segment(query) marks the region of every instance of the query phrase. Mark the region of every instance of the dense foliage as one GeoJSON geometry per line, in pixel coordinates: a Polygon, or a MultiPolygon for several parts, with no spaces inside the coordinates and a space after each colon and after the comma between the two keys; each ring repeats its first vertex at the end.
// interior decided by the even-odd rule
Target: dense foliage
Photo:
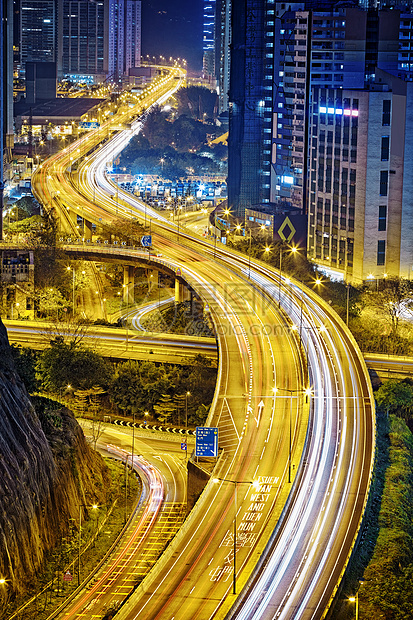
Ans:
{"type": "Polygon", "coordinates": [[[96,385],[106,386],[110,378],[110,368],[108,364],[101,356],[90,349],[80,345],[76,345],[72,342],[66,343],[62,337],[57,337],[50,342],[51,347],[46,349],[40,354],[36,364],[36,376],[43,391],[57,393],[61,390],[66,390],[68,385],[73,389],[89,389],[96,385]]]}
{"type": "Polygon", "coordinates": [[[114,407],[127,414],[135,414],[140,418],[144,418],[146,412],[159,421],[184,425],[187,417],[189,425],[204,424],[215,389],[216,379],[216,369],[208,359],[200,355],[194,357],[190,365],[180,365],[156,363],[151,361],[130,361],[111,365],[96,352],[85,346],[81,337],[70,340],[59,336],[50,341],[50,346],[39,352],[17,347],[12,348],[14,360],[18,371],[29,393],[42,392],[66,398],[76,396],[71,406],[77,411],[85,412],[84,399],[90,402],[90,393],[93,397],[94,408],[102,414],[107,406],[112,413],[114,407]],[[95,394],[105,394],[107,389],[108,395],[96,408],[95,394]]]}
{"type": "Polygon", "coordinates": [[[176,104],[174,109],[154,107],[146,116],[142,131],[138,135],[133,137],[128,145],[121,154],[119,164],[121,168],[126,168],[133,174],[155,174],[171,180],[193,174],[197,175],[212,174],[222,171],[222,162],[226,160],[228,150],[221,143],[211,147],[207,145],[207,136],[225,133],[225,128],[219,129],[214,121],[217,114],[217,94],[204,87],[191,86],[179,90],[175,96],[176,104]]]}
{"type": "Polygon", "coordinates": [[[411,595],[413,588],[413,548],[412,544],[413,530],[413,437],[403,420],[391,415],[389,421],[389,463],[385,475],[385,482],[379,515],[379,531],[372,559],[365,571],[359,594],[360,608],[364,617],[381,618],[388,620],[406,620],[413,616],[413,603],[411,595]]]}
{"type": "Polygon", "coordinates": [[[206,359],[201,356],[196,356],[191,366],[179,366],[168,364],[157,364],[148,361],[144,362],[129,361],[118,365],[110,384],[110,392],[112,400],[119,408],[129,412],[135,412],[141,416],[146,412],[153,415],[161,422],[184,424],[187,412],[189,425],[202,424],[205,420],[214,393],[216,380],[216,371],[206,359]]]}
{"type": "Polygon", "coordinates": [[[191,335],[210,337],[214,336],[212,323],[208,319],[203,313],[202,304],[191,303],[187,301],[172,304],[165,308],[152,313],[149,317],[142,320],[142,324],[147,331],[155,331],[191,335]]]}

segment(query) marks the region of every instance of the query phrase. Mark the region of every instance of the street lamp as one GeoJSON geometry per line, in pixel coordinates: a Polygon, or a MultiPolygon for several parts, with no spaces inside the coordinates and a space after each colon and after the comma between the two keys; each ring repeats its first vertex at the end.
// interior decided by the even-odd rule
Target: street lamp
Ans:
{"type": "Polygon", "coordinates": [[[306,402],[308,401],[308,397],[313,394],[311,388],[307,388],[303,390],[296,390],[285,388],[281,388],[273,387],[274,399],[278,391],[284,391],[290,393],[290,404],[289,427],[289,451],[288,464],[289,462],[288,471],[288,483],[291,483],[291,470],[292,448],[292,410],[293,394],[306,394],[306,402]]]}
{"type": "Polygon", "coordinates": [[[227,482],[234,484],[234,511],[233,534],[233,594],[236,595],[236,556],[237,534],[237,486],[240,484],[248,484],[252,485],[256,488],[259,488],[260,485],[258,481],[240,481],[221,478],[213,478],[212,483],[227,482]]]}
{"type": "MultiPolygon", "coordinates": [[[[281,243],[280,246],[279,273],[278,300],[278,302],[279,308],[281,305],[281,294],[282,272],[282,265],[283,247],[283,243],[281,243]]],[[[291,248],[290,246],[290,252],[294,255],[298,252],[298,248],[296,246],[292,246],[291,248]]],[[[291,282],[288,280],[286,280],[286,284],[287,283],[291,282]]]]}
{"type": "Polygon", "coordinates": [[[355,620],[359,620],[359,602],[358,591],[357,591],[355,596],[349,597],[349,602],[354,603],[355,603],[355,620]]]}
{"type": "MultiPolygon", "coordinates": [[[[72,312],[74,318],[75,310],[75,268],[73,267],[67,266],[67,271],[71,271],[72,269],[72,312]]],[[[87,273],[83,269],[82,274],[84,275],[87,273]]]]}
{"type": "MultiPolygon", "coordinates": [[[[214,217],[214,260],[216,256],[217,231],[217,213],[218,207],[215,208],[214,217]]],[[[228,209],[224,209],[223,212],[226,216],[230,216],[230,210],[228,209]]]]}
{"type": "Polygon", "coordinates": [[[188,390],[185,395],[185,443],[186,447],[185,454],[185,460],[187,460],[188,456],[188,441],[187,443],[188,435],[188,398],[191,394],[188,390]]]}

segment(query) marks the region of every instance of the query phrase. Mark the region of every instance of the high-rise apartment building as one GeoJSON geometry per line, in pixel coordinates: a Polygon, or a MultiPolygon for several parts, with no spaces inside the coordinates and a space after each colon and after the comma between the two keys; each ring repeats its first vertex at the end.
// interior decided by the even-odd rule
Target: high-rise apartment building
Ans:
{"type": "Polygon", "coordinates": [[[413,82],[401,79],[377,69],[374,82],[369,82],[363,90],[313,87],[310,114],[310,192],[308,240],[307,255],[329,273],[354,283],[391,276],[411,278],[413,265],[413,142],[413,82]]]}
{"type": "Polygon", "coordinates": [[[204,0],[203,19],[203,76],[211,82],[215,82],[216,69],[215,64],[215,53],[217,35],[216,28],[217,19],[216,10],[216,0],[204,0]]]}
{"type": "Polygon", "coordinates": [[[141,28],[141,0],[109,0],[109,22],[108,26],[109,30],[108,49],[108,72],[115,80],[119,80],[131,67],[140,66],[141,28]]]}
{"type": "Polygon", "coordinates": [[[108,21],[106,3],[102,0],[98,1],[92,0],[59,0],[58,21],[58,77],[70,76],[73,80],[97,81],[105,79],[108,74],[108,21]]]}
{"type": "Polygon", "coordinates": [[[0,239],[2,239],[3,205],[5,183],[11,178],[11,152],[13,145],[13,36],[13,4],[12,0],[8,0],[2,3],[2,11],[0,17],[0,239]]]}
{"type": "Polygon", "coordinates": [[[57,13],[55,0],[21,0],[20,11],[20,63],[22,74],[25,70],[25,64],[27,61],[38,62],[54,62],[56,59],[56,47],[57,13]]]}
{"type": "Polygon", "coordinates": [[[126,11],[125,32],[125,49],[124,58],[125,56],[124,73],[126,73],[130,68],[139,67],[141,64],[141,0],[126,0],[125,13],[126,11]]]}
{"type": "Polygon", "coordinates": [[[283,11],[277,6],[277,30],[274,69],[277,84],[274,94],[274,108],[277,119],[274,123],[271,192],[271,201],[277,210],[298,210],[307,214],[308,202],[308,117],[311,88],[315,86],[335,88],[361,88],[374,79],[376,66],[391,72],[397,72],[400,16],[398,11],[364,11],[355,7],[338,7],[328,11],[283,11]]]}
{"type": "Polygon", "coordinates": [[[218,92],[219,108],[220,113],[228,111],[229,103],[230,58],[231,31],[231,0],[217,0],[216,15],[216,39],[215,60],[216,80],[218,92]]]}
{"type": "Polygon", "coordinates": [[[141,0],[21,0],[20,13],[20,55],[22,72],[27,61],[38,62],[57,62],[58,78],[68,77],[81,81],[97,82],[110,78],[117,80],[127,73],[129,68],[140,66],[141,48],[141,0]]]}

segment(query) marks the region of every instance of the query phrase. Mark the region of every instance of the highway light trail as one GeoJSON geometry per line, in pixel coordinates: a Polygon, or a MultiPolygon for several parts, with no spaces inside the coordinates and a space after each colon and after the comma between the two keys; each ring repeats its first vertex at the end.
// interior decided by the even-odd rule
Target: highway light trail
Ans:
{"type": "Polygon", "coordinates": [[[93,613],[97,614],[103,605],[107,605],[113,595],[109,592],[113,585],[121,576],[130,557],[131,552],[135,554],[140,550],[149,536],[161,509],[164,498],[164,486],[163,479],[159,471],[147,461],[141,457],[134,455],[132,460],[132,454],[114,445],[107,445],[107,451],[124,461],[129,461],[133,469],[139,473],[144,487],[143,495],[134,515],[130,519],[130,524],[126,539],[126,543],[115,553],[106,566],[102,570],[93,586],[82,594],[75,601],[62,615],[63,620],[70,620],[79,617],[85,617],[88,610],[93,609],[93,613]]]}
{"type": "MultiPolygon", "coordinates": [[[[239,521],[244,543],[237,548],[237,579],[244,588],[231,612],[231,564],[232,490],[220,485],[218,489],[209,483],[181,532],[169,546],[164,556],[119,614],[119,620],[166,618],[200,620],[217,617],[252,619],[320,619],[331,602],[356,539],[368,494],[374,453],[374,417],[371,391],[365,365],[349,332],[331,310],[312,292],[261,263],[220,247],[216,249],[204,239],[181,231],[180,244],[171,239],[171,223],[105,178],[106,161],[125,144],[131,134],[125,132],[103,147],[78,180],[95,220],[110,221],[114,216],[157,220],[157,244],[172,270],[180,268],[181,275],[210,306],[218,337],[220,363],[217,389],[208,422],[221,428],[222,459],[215,476],[236,482],[262,480],[262,501],[248,491],[239,507],[239,521]],[[305,403],[304,389],[311,387],[310,403],[305,403]],[[291,468],[303,456],[289,483],[291,468]],[[256,569],[252,559],[260,556],[256,569]],[[90,197],[98,195],[98,206],[90,197]]],[[[154,264],[163,262],[153,257],[154,264]]]]}

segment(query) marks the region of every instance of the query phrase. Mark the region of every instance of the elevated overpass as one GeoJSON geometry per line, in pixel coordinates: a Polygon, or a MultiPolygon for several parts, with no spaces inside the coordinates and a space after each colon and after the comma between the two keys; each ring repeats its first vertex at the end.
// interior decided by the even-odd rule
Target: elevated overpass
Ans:
{"type": "Polygon", "coordinates": [[[78,188],[64,174],[71,160],[66,152],[35,177],[38,198],[47,206],[54,191],[61,191],[54,205],[59,212],[62,229],[74,231],[68,212],[83,213],[85,221],[110,222],[114,217],[151,219],[155,246],[180,278],[207,303],[215,324],[219,351],[219,366],[217,387],[208,423],[219,429],[219,445],[223,455],[214,473],[218,482],[209,482],[184,526],[155,567],[119,612],[119,620],[174,618],[178,620],[201,618],[323,618],[331,605],[356,542],[367,499],[374,459],[374,402],[365,364],[352,336],[334,312],[311,291],[260,262],[229,251],[170,225],[158,214],[111,184],[103,173],[109,154],[122,149],[128,137],[120,133],[85,162],[86,149],[79,145],[78,188]]]}

